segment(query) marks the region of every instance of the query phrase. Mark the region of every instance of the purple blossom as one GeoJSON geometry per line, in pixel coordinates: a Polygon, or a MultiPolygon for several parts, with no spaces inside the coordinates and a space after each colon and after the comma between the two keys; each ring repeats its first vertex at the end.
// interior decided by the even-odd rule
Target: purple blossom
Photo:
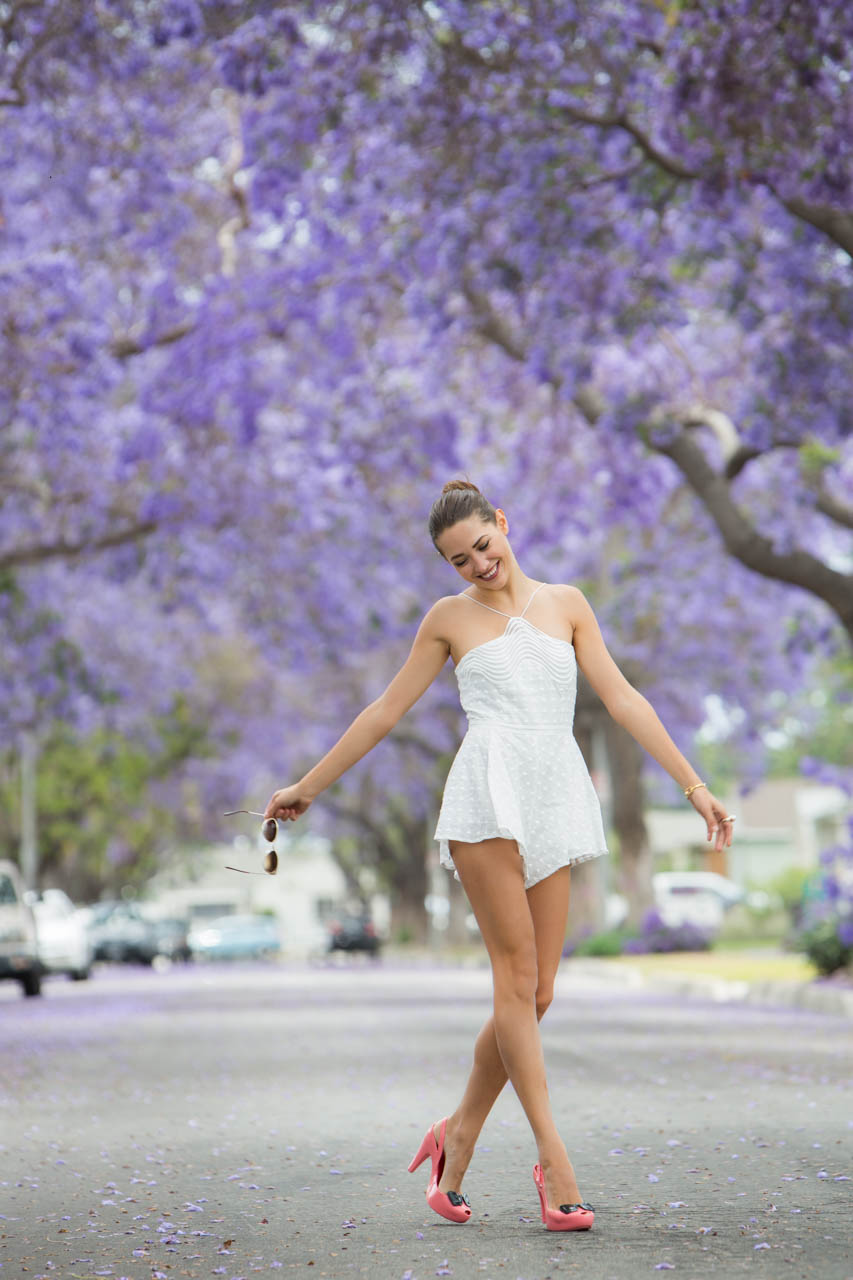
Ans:
{"type": "MultiPolygon", "coordinates": [[[[88,6],[70,30],[49,7],[14,6],[4,69],[4,238],[0,260],[9,325],[1,336],[4,485],[0,517],[0,719],[7,742],[30,724],[159,745],[171,767],[145,797],[171,813],[179,796],[262,791],[321,748],[403,657],[424,604],[448,591],[445,569],[412,532],[446,474],[467,467],[500,499],[528,493],[515,548],[537,574],[613,586],[594,600],[615,656],[634,670],[674,736],[690,740],[713,693],[732,725],[729,747],[748,783],[762,774],[766,731],[814,714],[807,695],[820,659],[837,648],[848,526],[828,514],[852,492],[849,246],[836,231],[851,197],[843,71],[851,24],[845,7],[808,0],[780,24],[758,5],[711,24],[688,5],[670,25],[663,8],[630,0],[615,24],[607,6],[559,6],[532,24],[521,7],[445,5],[442,18],[453,38],[435,39],[434,14],[387,0],[299,7],[170,0],[140,9],[127,40],[109,7],[88,6]],[[710,507],[686,493],[678,443],[756,525],[749,547],[808,554],[837,590],[824,599],[754,572],[726,554],[710,507]],[[162,722],[179,708],[184,756],[170,757],[162,722]],[[578,61],[563,39],[566,20],[577,30],[578,61]]],[[[337,834],[352,829],[365,779],[392,778],[413,819],[400,844],[419,848],[437,793],[411,746],[390,742],[341,785],[341,806],[315,819],[337,834]]],[[[447,689],[436,686],[415,712],[437,759],[449,751],[459,717],[447,689]]],[[[92,857],[120,884],[139,851],[121,838],[92,857]]],[[[702,945],[653,926],[635,946],[702,945]]]]}

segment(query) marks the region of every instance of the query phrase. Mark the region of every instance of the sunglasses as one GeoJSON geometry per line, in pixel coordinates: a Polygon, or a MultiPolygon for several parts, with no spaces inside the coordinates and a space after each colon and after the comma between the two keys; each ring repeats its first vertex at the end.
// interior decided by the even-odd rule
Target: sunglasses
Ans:
{"type": "MultiPolygon", "coordinates": [[[[254,872],[229,866],[225,868],[244,874],[262,874],[275,875],[278,868],[278,856],[275,849],[271,849],[265,856],[263,872],[254,872]]],[[[263,821],[261,831],[264,839],[270,842],[274,842],[278,835],[279,825],[277,819],[268,818],[263,821]]],[[[264,815],[255,811],[242,810],[226,811],[222,816],[233,816],[237,814],[246,814],[252,816],[264,817],[264,815]]]]}

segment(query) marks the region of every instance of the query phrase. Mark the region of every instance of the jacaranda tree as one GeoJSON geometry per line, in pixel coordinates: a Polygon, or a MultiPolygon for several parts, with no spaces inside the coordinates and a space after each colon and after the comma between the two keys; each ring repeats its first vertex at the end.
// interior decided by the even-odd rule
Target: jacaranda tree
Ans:
{"type": "MultiPolygon", "coordinates": [[[[402,654],[425,602],[454,585],[421,533],[436,483],[463,468],[507,508],[529,569],[588,587],[616,654],[682,737],[702,722],[704,697],[714,690],[731,710],[751,764],[780,688],[793,698],[836,623],[853,627],[850,555],[850,99],[850,16],[841,4],[600,4],[184,3],[8,3],[2,12],[3,296],[0,464],[0,617],[7,730],[61,716],[91,728],[108,713],[122,732],[147,733],[148,717],[195,699],[222,751],[191,771],[203,805],[281,780],[324,746],[402,654]]],[[[393,743],[340,787],[326,813],[344,823],[400,831],[401,884],[435,807],[434,757],[448,753],[457,725],[447,684],[434,691],[393,743]]],[[[637,787],[623,829],[623,852],[642,856],[637,787]]]]}

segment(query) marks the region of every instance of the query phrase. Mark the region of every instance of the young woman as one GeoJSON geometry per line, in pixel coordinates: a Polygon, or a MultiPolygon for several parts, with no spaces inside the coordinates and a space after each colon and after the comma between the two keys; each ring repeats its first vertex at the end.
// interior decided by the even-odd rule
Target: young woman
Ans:
{"type": "Polygon", "coordinates": [[[539,1158],[534,1173],[544,1223],[552,1230],[589,1229],[595,1215],[582,1199],[575,1174],[551,1113],[538,1023],[550,1004],[567,922],[571,865],[607,853],[597,798],[572,733],[577,663],[612,715],[673,776],[707,824],[707,837],[718,850],[731,844],[733,822],[674,744],[648,701],[626,681],[607,651],[591,607],[577,587],[537,583],[522,572],[508,540],[509,522],[468,481],[448,483],[429,514],[432,543],[468,586],[459,594],[440,599],[423,618],[408,658],[385,692],[358,716],[327,755],[297,783],[274,792],[264,817],[296,820],[314,799],[377,744],[415,703],[452,657],[469,728],[448,777],[436,834],[443,864],[455,871],[466,892],[490,957],[494,990],[493,1014],[477,1037],[471,1074],[457,1110],[428,1130],[409,1170],[431,1158],[427,1201],[436,1212],[453,1221],[466,1222],[472,1211],[459,1190],[485,1118],[509,1078],[532,1127],[539,1158]]]}

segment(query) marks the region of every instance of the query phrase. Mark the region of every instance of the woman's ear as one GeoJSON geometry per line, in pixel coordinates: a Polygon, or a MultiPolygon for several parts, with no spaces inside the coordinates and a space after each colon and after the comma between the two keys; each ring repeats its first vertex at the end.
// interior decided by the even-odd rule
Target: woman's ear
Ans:
{"type": "Polygon", "coordinates": [[[508,534],[509,528],[506,516],[502,509],[498,508],[496,511],[496,522],[499,529],[504,535],[508,534]]]}

